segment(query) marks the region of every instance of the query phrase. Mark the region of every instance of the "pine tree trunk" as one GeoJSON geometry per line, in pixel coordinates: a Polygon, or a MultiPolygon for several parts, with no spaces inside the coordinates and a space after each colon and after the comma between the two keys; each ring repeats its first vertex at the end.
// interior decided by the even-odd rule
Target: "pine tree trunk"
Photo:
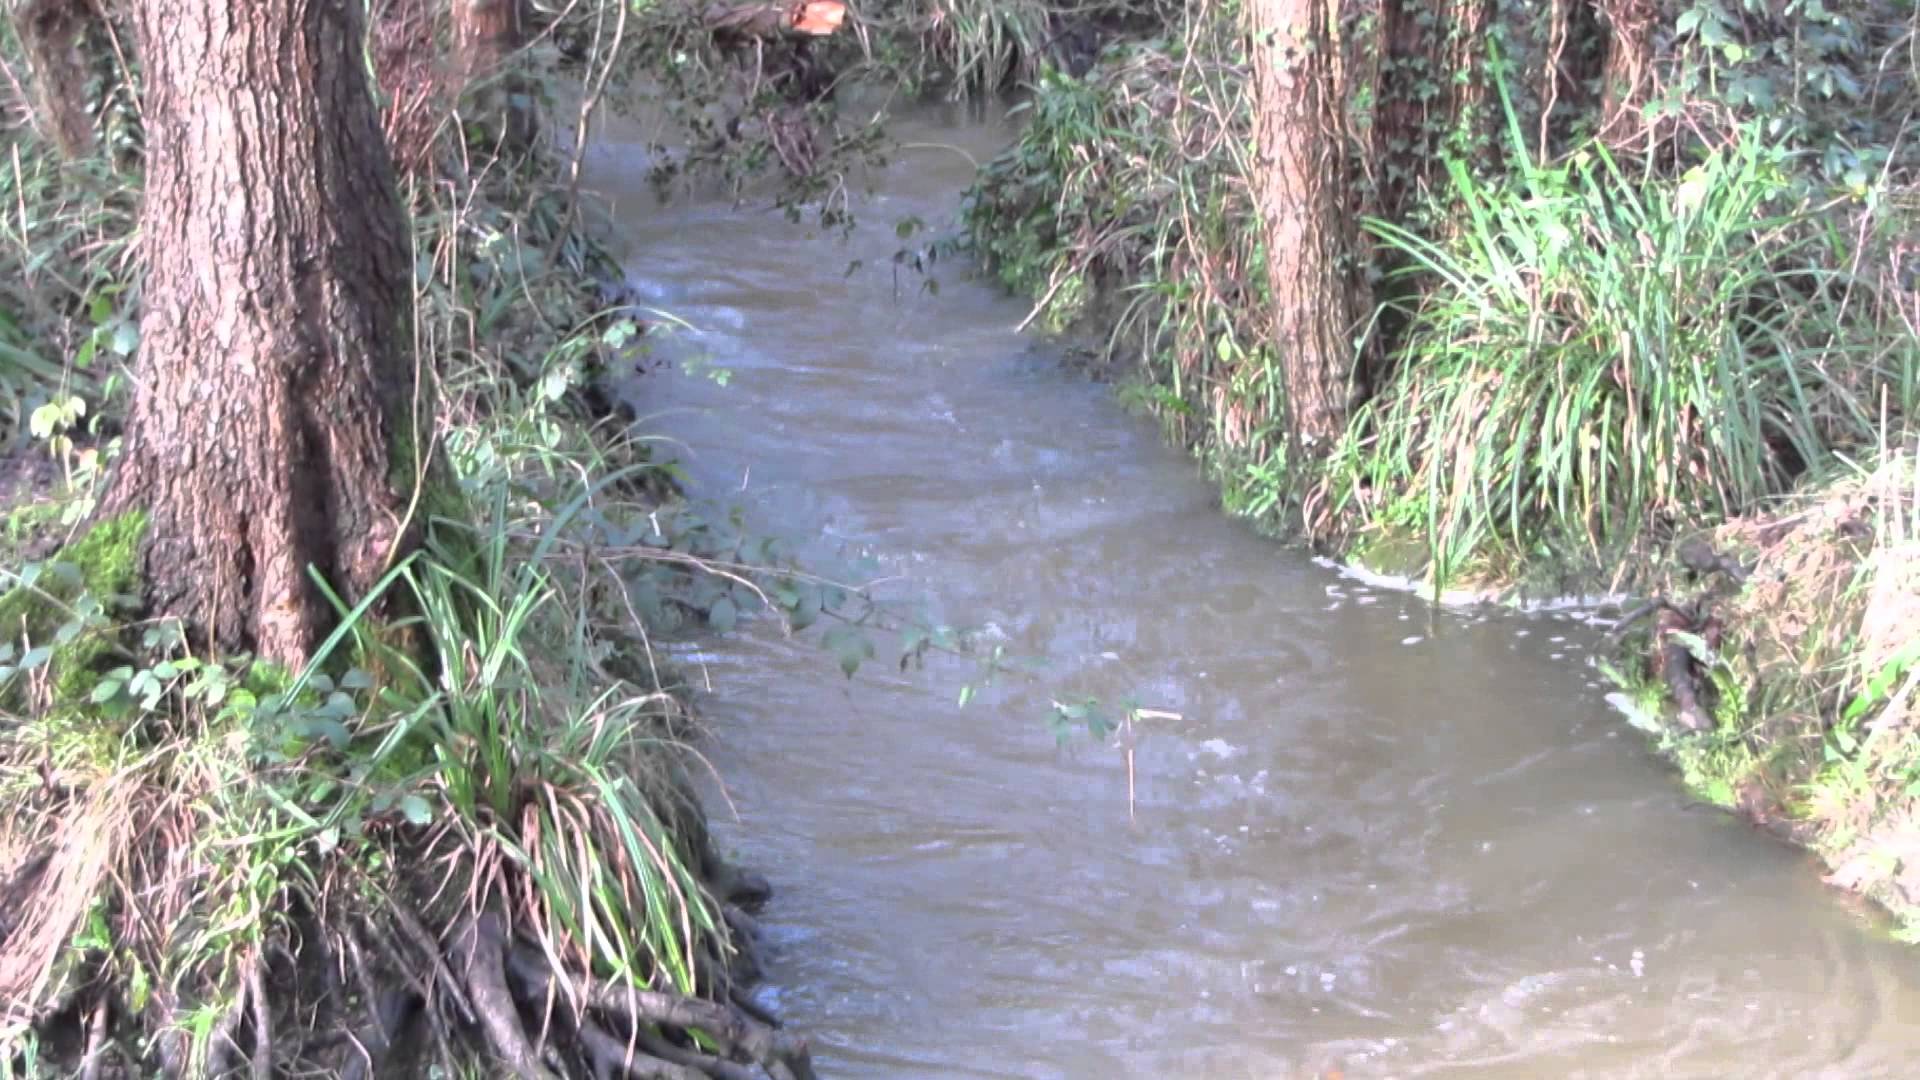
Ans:
{"type": "Polygon", "coordinates": [[[1344,426],[1353,352],[1348,338],[1355,298],[1340,264],[1345,238],[1340,190],[1345,174],[1334,96],[1330,86],[1332,47],[1328,34],[1327,0],[1256,0],[1251,6],[1256,103],[1257,197],[1264,225],[1267,268],[1272,295],[1272,333],[1286,382],[1290,433],[1307,453],[1322,453],[1344,426]]]}
{"type": "Polygon", "coordinates": [[[337,0],[137,0],[134,14],[144,73],[148,155],[142,241],[147,270],[140,364],[124,459],[102,505],[107,514],[138,508],[149,515],[141,562],[151,611],[184,619],[195,639],[299,667],[331,621],[329,608],[307,576],[310,565],[347,596],[362,594],[385,569],[398,546],[403,503],[394,474],[393,441],[413,384],[403,362],[401,325],[408,298],[404,221],[363,64],[362,4],[337,0]]]}

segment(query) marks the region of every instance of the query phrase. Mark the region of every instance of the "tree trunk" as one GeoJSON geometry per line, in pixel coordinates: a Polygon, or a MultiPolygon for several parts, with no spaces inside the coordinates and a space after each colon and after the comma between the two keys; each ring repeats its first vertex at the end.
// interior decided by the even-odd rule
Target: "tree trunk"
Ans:
{"type": "Polygon", "coordinates": [[[514,154],[525,153],[533,148],[538,135],[538,119],[530,104],[525,79],[520,73],[503,70],[511,57],[524,43],[524,0],[453,0],[454,37],[461,74],[467,85],[466,107],[473,117],[499,121],[492,145],[499,151],[514,154]]]}
{"type": "Polygon", "coordinates": [[[1336,99],[1330,87],[1332,48],[1328,33],[1328,0],[1256,0],[1251,6],[1256,103],[1257,199],[1263,221],[1267,266],[1272,297],[1272,332],[1286,384],[1289,433],[1306,453],[1322,453],[1345,424],[1353,351],[1348,339],[1355,297],[1339,261],[1347,246],[1339,188],[1345,175],[1336,99]]]}
{"type": "Polygon", "coordinates": [[[1491,148],[1486,103],[1486,32],[1491,4],[1486,0],[1382,0],[1379,13],[1381,61],[1372,137],[1377,192],[1374,214],[1396,221],[1411,201],[1444,175],[1443,162],[1447,156],[1465,156],[1477,162],[1491,148]]]}
{"type": "Polygon", "coordinates": [[[1621,146],[1641,141],[1650,128],[1644,110],[1653,93],[1653,26],[1660,10],[1655,0],[1600,0],[1597,11],[1607,31],[1605,58],[1602,67],[1602,114],[1601,139],[1612,145],[1621,146]]]}
{"type": "Polygon", "coordinates": [[[457,52],[463,75],[470,80],[484,77],[494,72],[507,57],[523,43],[523,0],[453,0],[452,8],[457,52]]]}
{"type": "Polygon", "coordinates": [[[12,12],[14,24],[32,71],[37,118],[56,147],[69,159],[81,158],[92,150],[94,142],[92,125],[86,110],[87,66],[79,44],[84,27],[92,15],[83,0],[23,0],[12,12]]]}
{"type": "Polygon", "coordinates": [[[362,4],[337,0],[137,0],[134,16],[144,72],[148,155],[142,241],[147,270],[140,367],[124,460],[102,504],[106,513],[143,509],[148,517],[141,562],[150,610],[184,619],[195,639],[298,667],[306,661],[330,621],[330,609],[307,576],[310,565],[349,598],[365,593],[399,547],[403,503],[394,469],[395,427],[411,419],[401,328],[408,292],[405,224],[362,61],[362,4]]]}

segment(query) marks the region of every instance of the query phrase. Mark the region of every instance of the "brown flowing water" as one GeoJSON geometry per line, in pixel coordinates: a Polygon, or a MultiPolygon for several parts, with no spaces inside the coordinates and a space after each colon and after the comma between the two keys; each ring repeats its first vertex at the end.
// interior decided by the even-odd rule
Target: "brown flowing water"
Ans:
{"type": "Polygon", "coordinates": [[[739,816],[717,827],[738,858],[772,878],[765,1001],[812,1038],[823,1077],[1164,1077],[1405,1076],[1888,1077],[1920,1075],[1920,1001],[1915,954],[1821,884],[1809,859],[1689,800],[1614,712],[1587,663],[1599,633],[1564,616],[1449,611],[1356,583],[1221,516],[1207,483],[1154,430],[1015,331],[1026,307],[956,266],[940,266],[937,296],[893,268],[896,220],[950,221],[973,166],[1013,137],[1007,123],[924,109],[894,123],[907,148],[853,206],[862,226],[845,242],[724,201],[657,202],[640,179],[645,149],[609,134],[590,156],[591,182],[616,205],[636,289],[691,325],[662,354],[729,373],[657,371],[630,388],[648,430],[683,442],[692,488],[824,561],[869,555],[896,581],[880,591],[1051,663],[1036,680],[1001,681],[961,709],[954,696],[975,670],[957,659],[901,675],[883,653],[849,682],[821,647],[764,619],[681,648],[679,663],[711,686],[709,755],[739,816]],[[1179,712],[1140,733],[1135,820],[1119,752],[1083,740],[1061,749],[1044,726],[1049,698],[1092,694],[1179,712]]]}

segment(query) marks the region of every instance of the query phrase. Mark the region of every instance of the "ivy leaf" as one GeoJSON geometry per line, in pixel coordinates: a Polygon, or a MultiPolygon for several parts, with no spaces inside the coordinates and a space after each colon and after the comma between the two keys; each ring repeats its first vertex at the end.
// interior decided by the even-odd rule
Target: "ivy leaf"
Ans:
{"type": "Polygon", "coordinates": [[[430,823],[432,819],[431,807],[425,799],[418,795],[409,795],[402,798],[398,805],[401,812],[412,825],[424,826],[430,823]]]}
{"type": "Polygon", "coordinates": [[[738,607],[730,597],[722,597],[714,603],[708,612],[708,623],[713,630],[720,633],[727,633],[732,631],[737,623],[738,607]]]}

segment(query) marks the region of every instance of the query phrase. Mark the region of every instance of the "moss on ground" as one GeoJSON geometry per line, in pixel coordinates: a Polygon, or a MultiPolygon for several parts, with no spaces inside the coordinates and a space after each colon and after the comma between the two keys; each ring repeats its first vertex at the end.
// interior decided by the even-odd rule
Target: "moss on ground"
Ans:
{"type": "Polygon", "coordinates": [[[38,570],[0,597],[0,629],[21,655],[40,646],[51,650],[46,662],[52,678],[49,706],[81,703],[92,690],[100,663],[117,649],[115,635],[105,629],[111,622],[110,613],[124,607],[139,591],[139,546],[146,530],[146,514],[134,511],[96,523],[40,565],[38,570]]]}

